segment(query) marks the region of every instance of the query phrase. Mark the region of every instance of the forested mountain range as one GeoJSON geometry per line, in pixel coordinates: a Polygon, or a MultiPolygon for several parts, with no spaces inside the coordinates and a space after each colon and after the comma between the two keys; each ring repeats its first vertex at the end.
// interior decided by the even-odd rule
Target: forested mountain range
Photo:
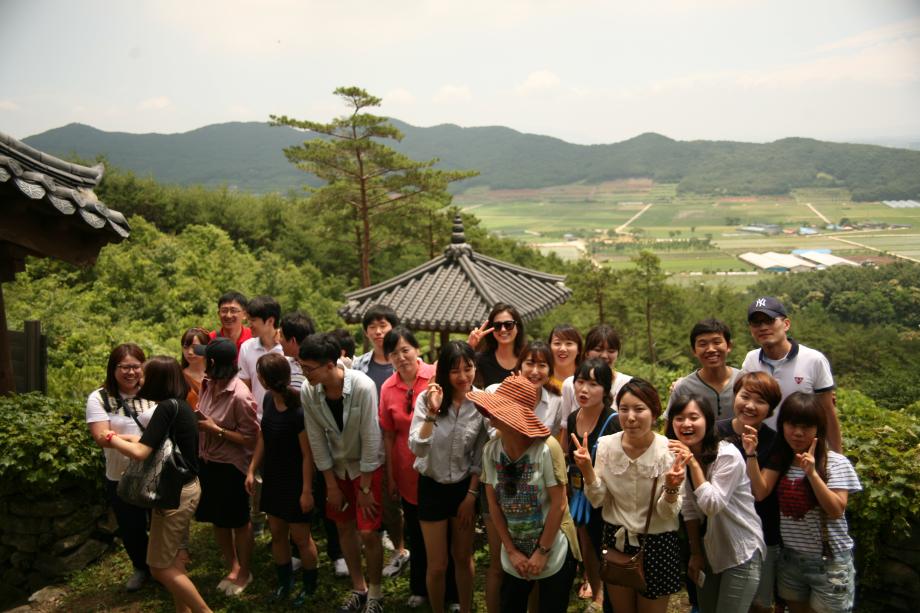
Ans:
{"type": "MultiPolygon", "coordinates": [[[[576,145],[552,137],[522,133],[502,126],[464,128],[450,124],[419,128],[391,118],[406,137],[393,147],[415,159],[440,158],[442,168],[479,170],[480,176],[456,184],[455,191],[481,185],[497,188],[531,188],[647,176],[658,181],[677,183],[679,192],[727,194],[781,194],[798,187],[847,187],[856,200],[903,199],[920,198],[920,151],[866,145],[833,143],[803,138],[788,138],[764,144],[723,141],[678,141],[650,132],[619,143],[599,145],[576,145]]],[[[301,187],[310,178],[287,162],[281,150],[311,137],[288,127],[273,127],[261,122],[233,122],[206,126],[189,132],[174,134],[135,134],[102,131],[84,124],[71,124],[28,137],[25,142],[41,150],[61,156],[76,155],[87,161],[103,154],[109,163],[145,175],[150,174],[159,182],[183,185],[228,186],[251,192],[283,192],[301,187]]]]}

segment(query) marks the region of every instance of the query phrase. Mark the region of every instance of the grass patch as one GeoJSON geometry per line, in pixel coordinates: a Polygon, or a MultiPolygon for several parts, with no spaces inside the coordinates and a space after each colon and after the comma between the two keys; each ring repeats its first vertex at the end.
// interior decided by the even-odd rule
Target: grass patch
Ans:
{"type": "MultiPolygon", "coordinates": [[[[165,589],[152,582],[136,593],[126,593],[122,587],[133,571],[124,549],[119,547],[98,562],[71,576],[65,587],[69,593],[55,610],[62,611],[108,611],[125,613],[146,612],[168,613],[174,611],[171,597],[165,589]]],[[[240,597],[231,598],[215,589],[225,572],[209,525],[193,523],[191,531],[191,563],[188,574],[210,607],[217,612],[291,611],[293,607],[288,603],[279,605],[268,603],[267,597],[275,587],[275,573],[271,559],[268,532],[257,539],[254,554],[254,581],[240,597]]],[[[335,577],[330,563],[324,553],[325,543],[321,528],[314,531],[320,553],[319,586],[316,594],[302,609],[314,613],[323,613],[334,610],[351,585],[349,579],[335,577]]],[[[413,611],[426,613],[431,610],[426,606],[413,610],[405,606],[409,593],[408,570],[399,577],[385,580],[383,585],[385,610],[389,612],[413,611]]],[[[488,550],[480,546],[474,553],[476,568],[474,598],[474,609],[482,613],[486,611],[484,597],[485,570],[488,564],[488,550]]],[[[670,613],[688,610],[686,594],[682,592],[671,599],[670,613]]],[[[580,613],[587,603],[578,599],[574,592],[575,584],[567,613],[580,613]]]]}

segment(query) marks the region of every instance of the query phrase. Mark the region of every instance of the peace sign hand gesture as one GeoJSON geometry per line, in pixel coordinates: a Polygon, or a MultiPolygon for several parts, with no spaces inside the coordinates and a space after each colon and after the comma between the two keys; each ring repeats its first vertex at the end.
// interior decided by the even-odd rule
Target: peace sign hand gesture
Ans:
{"type": "Polygon", "coordinates": [[[749,425],[744,425],[744,432],[741,436],[743,448],[744,448],[745,454],[750,455],[755,454],[758,446],[758,433],[757,429],[749,425]]]}
{"type": "Polygon", "coordinates": [[[801,453],[797,453],[795,457],[797,462],[804,472],[807,477],[812,477],[815,473],[815,459],[814,454],[818,439],[814,438],[808,451],[801,453]]]}
{"type": "Polygon", "coordinates": [[[493,327],[488,327],[490,321],[486,320],[479,328],[472,330],[469,334],[467,342],[475,349],[482,339],[487,335],[492,333],[494,329],[493,327]]]}
{"type": "Polygon", "coordinates": [[[684,481],[686,472],[685,467],[687,462],[692,455],[693,454],[678,454],[670,470],[665,475],[666,485],[671,488],[680,487],[684,481]]]}
{"type": "Polygon", "coordinates": [[[583,474],[583,475],[589,470],[593,468],[590,453],[588,449],[587,433],[583,435],[583,439],[580,443],[577,437],[574,433],[570,435],[574,446],[573,455],[576,465],[583,474]]]}

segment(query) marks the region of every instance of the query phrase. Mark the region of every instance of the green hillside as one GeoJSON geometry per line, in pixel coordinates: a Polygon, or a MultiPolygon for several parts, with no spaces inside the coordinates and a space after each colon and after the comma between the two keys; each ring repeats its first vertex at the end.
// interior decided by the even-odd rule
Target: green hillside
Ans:
{"type": "MultiPolygon", "coordinates": [[[[521,133],[505,127],[464,127],[448,124],[425,128],[412,126],[394,119],[394,123],[406,136],[395,148],[415,159],[440,158],[443,168],[480,170],[480,176],[460,183],[459,190],[485,185],[494,188],[533,188],[645,176],[660,182],[678,183],[678,193],[731,194],[787,194],[791,189],[813,187],[843,187],[849,189],[855,200],[920,199],[920,151],[789,138],[764,144],[717,141],[678,141],[650,132],[619,143],[600,145],[577,145],[546,136],[521,133]]],[[[135,134],[106,132],[81,124],[72,124],[24,139],[31,146],[62,156],[74,155],[88,160],[103,154],[111,163],[165,183],[214,186],[225,185],[252,192],[284,191],[301,188],[307,177],[284,159],[282,148],[304,141],[309,136],[294,130],[257,122],[216,124],[181,134],[135,134]]]]}

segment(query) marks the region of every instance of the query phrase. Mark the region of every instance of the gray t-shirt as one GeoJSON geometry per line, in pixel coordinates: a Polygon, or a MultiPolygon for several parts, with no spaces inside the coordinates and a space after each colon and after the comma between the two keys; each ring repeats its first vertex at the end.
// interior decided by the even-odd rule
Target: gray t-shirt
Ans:
{"type": "Polygon", "coordinates": [[[716,421],[724,419],[730,419],[734,417],[733,407],[734,397],[734,385],[743,371],[730,366],[731,372],[731,377],[725,387],[721,390],[716,390],[703,381],[699,375],[699,370],[677,380],[674,385],[668,403],[668,411],[676,398],[682,395],[693,394],[700,396],[709,400],[711,407],[716,414],[716,421]]]}
{"type": "Polygon", "coordinates": [[[379,398],[381,386],[394,372],[394,367],[389,363],[383,364],[377,363],[372,357],[368,363],[366,373],[374,382],[377,389],[378,397],[379,398]]]}

